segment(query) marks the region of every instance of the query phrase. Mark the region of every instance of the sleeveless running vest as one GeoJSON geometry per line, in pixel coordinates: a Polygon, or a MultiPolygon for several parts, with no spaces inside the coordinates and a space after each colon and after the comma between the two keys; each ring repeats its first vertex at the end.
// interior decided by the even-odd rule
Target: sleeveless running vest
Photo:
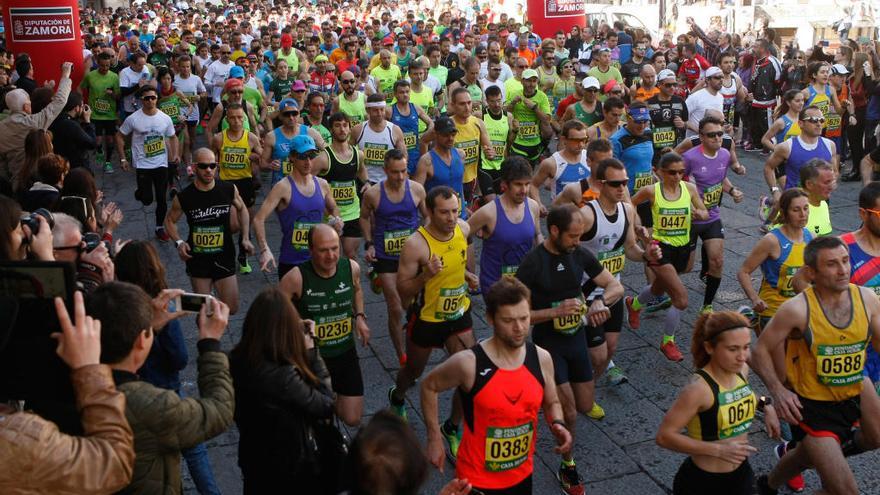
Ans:
{"type": "Polygon", "coordinates": [[[813,237],[808,229],[803,229],[803,242],[795,242],[787,238],[778,226],[770,231],[777,239],[780,246],[780,254],[777,259],[767,258],[760,266],[763,276],[758,296],[766,303],[767,309],[760,315],[766,317],[773,317],[781,304],[796,294],[792,285],[792,278],[803,265],[803,254],[805,246],[813,237]]]}
{"type": "Polygon", "coordinates": [[[347,161],[343,163],[337,157],[329,145],[325,150],[329,159],[329,168],[322,177],[327,181],[330,187],[332,196],[338,206],[341,218],[345,221],[356,220],[360,215],[360,202],[357,192],[358,153],[357,147],[349,145],[352,157],[347,161]]]}
{"type": "Polygon", "coordinates": [[[579,161],[575,163],[571,163],[566,160],[559,151],[555,152],[552,156],[556,164],[556,169],[554,177],[552,178],[551,193],[552,200],[562,191],[566,185],[589,177],[591,173],[588,163],[586,150],[582,150],[579,161]]]}
{"type": "Polygon", "coordinates": [[[384,158],[387,151],[395,147],[393,139],[393,124],[385,120],[383,129],[379,131],[373,131],[368,122],[364,123],[357,141],[357,145],[364,153],[365,164],[368,176],[368,180],[372,183],[376,183],[385,179],[384,164],[384,158]]]}
{"type": "Polygon", "coordinates": [[[678,199],[668,201],[663,194],[661,181],[654,184],[654,202],[652,206],[653,228],[653,239],[668,245],[678,247],[686,246],[690,243],[691,215],[691,198],[685,182],[681,180],[679,184],[680,194],[678,199]]]}
{"type": "Polygon", "coordinates": [[[776,144],[782,143],[786,140],[799,135],[801,133],[798,121],[792,119],[786,115],[782,115],[780,118],[784,121],[784,126],[782,130],[776,134],[776,144]]]}
{"type": "Polygon", "coordinates": [[[208,191],[201,191],[192,183],[177,195],[178,200],[185,215],[189,230],[187,241],[193,258],[204,256],[214,256],[226,252],[235,253],[235,247],[230,226],[230,217],[234,195],[234,185],[216,180],[213,188],[208,191]]]}
{"type": "Polygon", "coordinates": [[[503,208],[500,195],[494,199],[496,211],[496,220],[494,229],[490,237],[483,239],[482,253],[480,259],[480,286],[489,288],[503,276],[514,277],[521,261],[534,245],[535,239],[535,226],[533,218],[530,212],[528,198],[524,203],[523,219],[518,223],[512,223],[503,208]]]}
{"type": "Polygon", "coordinates": [[[298,135],[308,135],[308,129],[305,125],[299,124],[298,133],[289,138],[284,134],[281,127],[274,129],[275,138],[271,158],[280,162],[281,166],[279,170],[273,170],[272,175],[272,186],[284,177],[289,176],[292,170],[292,165],[289,159],[291,141],[298,135]]]}
{"type": "Polygon", "coordinates": [[[475,381],[469,392],[460,391],[464,418],[462,437],[456,464],[457,477],[466,479],[475,486],[485,489],[500,490],[514,486],[532,474],[537,425],[537,417],[543,401],[544,381],[536,346],[528,341],[525,345],[526,356],[522,365],[512,370],[500,369],[489,357],[479,343],[470,350],[476,355],[475,381]]]}
{"type": "Polygon", "coordinates": [[[585,110],[581,100],[573,104],[574,108],[575,118],[583,123],[588,127],[592,126],[600,122],[605,118],[602,110],[602,106],[600,102],[596,101],[593,111],[589,112],[585,110]]]}
{"type": "Polygon", "coordinates": [[[476,179],[477,174],[477,166],[480,162],[481,151],[480,144],[480,129],[477,123],[478,119],[473,116],[469,116],[465,124],[460,124],[454,120],[457,131],[455,138],[455,148],[460,149],[464,157],[464,174],[462,180],[464,184],[476,179]]]}
{"type": "Polygon", "coordinates": [[[734,437],[748,432],[755,414],[758,399],[749,384],[741,374],[737,373],[737,383],[732,389],[723,389],[713,377],[702,368],[695,372],[708,384],[712,391],[714,399],[713,404],[709,409],[699,413],[690,420],[686,428],[688,436],[696,440],[709,441],[716,441],[734,437]]]}
{"type": "Polygon", "coordinates": [[[481,168],[485,170],[499,170],[506,154],[508,137],[510,128],[510,123],[506,112],[502,112],[501,116],[497,120],[488,110],[483,116],[483,121],[496,158],[491,160],[487,157],[485,153],[481,153],[481,168]]]}
{"type": "Polygon", "coordinates": [[[416,230],[419,226],[419,212],[411,193],[410,180],[406,180],[403,199],[396,203],[391,201],[385,190],[385,181],[380,182],[380,199],[379,204],[374,214],[373,239],[376,257],[381,259],[398,260],[403,246],[406,241],[416,230]]]}
{"type": "Polygon", "coordinates": [[[447,241],[438,240],[431,235],[425,227],[419,227],[418,231],[427,242],[429,249],[429,256],[438,256],[442,262],[442,270],[427,281],[419,297],[418,314],[421,321],[435,323],[460,319],[470,307],[467,284],[465,280],[465,266],[467,258],[467,242],[460,227],[456,225],[452,238],[447,241]]]}
{"type": "Polygon", "coordinates": [[[243,130],[241,138],[234,141],[229,138],[229,129],[222,131],[222,142],[219,160],[219,175],[220,179],[225,181],[252,178],[252,172],[250,160],[251,148],[249,141],[249,131],[243,130]]]}
{"type": "Polygon", "coordinates": [[[401,128],[408,154],[407,164],[409,175],[414,174],[420,156],[419,137],[419,124],[420,120],[416,109],[414,103],[409,103],[409,115],[404,116],[399,110],[397,104],[392,105],[392,117],[391,122],[401,128]]]}
{"type": "MultiPolygon", "coordinates": [[[[624,248],[628,226],[625,207],[623,202],[617,204],[615,213],[611,216],[605,214],[597,198],[584,205],[593,210],[595,220],[592,230],[592,237],[586,239],[581,237],[581,245],[595,254],[601,265],[611,273],[618,281],[624,268],[626,259],[624,248]]],[[[584,287],[590,289],[588,299],[592,299],[604,293],[604,289],[595,285],[592,280],[584,287]]]]}
{"type": "Polygon", "coordinates": [[[837,327],[828,320],[812,285],[803,292],[807,304],[808,314],[808,325],[801,339],[788,339],[786,350],[786,370],[788,381],[797,394],[806,398],[819,401],[843,401],[859,396],[861,391],[866,348],[871,335],[868,328],[869,320],[859,287],[849,283],[848,291],[852,307],[850,320],[844,327],[837,327]]]}
{"type": "MultiPolygon", "coordinates": [[[[464,163],[459,154],[452,150],[450,152],[451,159],[449,163],[445,162],[433,148],[429,152],[433,167],[433,176],[425,182],[425,190],[428,191],[439,185],[447,186],[453,189],[459,196],[460,201],[464,202],[463,191],[463,178],[465,171],[464,163]]],[[[462,212],[464,208],[462,204],[462,212]]]]}
{"type": "Polygon", "coordinates": [[[833,229],[830,219],[830,213],[828,204],[825,200],[821,200],[819,206],[808,205],[809,209],[809,216],[808,218],[807,227],[814,236],[818,236],[827,235],[831,233],[833,229]]]}
{"type": "Polygon", "coordinates": [[[180,97],[175,93],[160,99],[157,104],[158,109],[170,117],[174,125],[176,126],[181,123],[181,108],[184,104],[180,97]]]}
{"type": "Polygon", "coordinates": [[[736,97],[739,86],[739,82],[734,74],[731,74],[731,83],[729,87],[724,85],[723,82],[719,92],[723,98],[722,109],[724,120],[729,123],[734,123],[734,114],[736,106],[736,97]]]}
{"type": "MultiPolygon", "coordinates": [[[[423,84],[420,92],[416,92],[411,86],[410,93],[410,101],[419,107],[430,115],[430,111],[434,106],[434,99],[432,89],[423,84]]],[[[427,128],[427,124],[420,119],[418,119],[418,131],[420,134],[425,132],[427,128]]]]}
{"type": "MultiPolygon", "coordinates": [[[[840,237],[843,242],[847,244],[850,253],[851,273],[851,283],[871,289],[880,297],[880,257],[872,256],[860,247],[853,233],[846,233],[840,237]]],[[[880,380],[880,357],[870,342],[867,349],[867,360],[865,370],[865,374],[870,377],[875,384],[880,380]]]]}
{"type": "Polygon", "coordinates": [[[796,136],[792,141],[790,154],[785,164],[786,181],[785,190],[800,186],[800,169],[810,160],[814,158],[820,158],[826,161],[830,162],[832,157],[831,152],[824,138],[820,137],[814,149],[809,150],[804,147],[800,136],[796,136]]]}
{"type": "Polygon", "coordinates": [[[354,101],[350,101],[346,98],[344,93],[339,96],[338,101],[339,112],[340,111],[349,117],[350,123],[352,127],[363,122],[366,122],[367,118],[365,103],[366,103],[366,96],[361,92],[355,92],[356,97],[354,101]]]}
{"type": "Polygon", "coordinates": [[[290,200],[286,208],[277,213],[282,232],[281,247],[278,262],[295,265],[310,259],[308,248],[307,235],[311,227],[322,222],[325,206],[325,201],[317,178],[313,177],[314,193],[308,197],[304,196],[299,190],[292,177],[288,176],[291,193],[290,200]]]}
{"type": "Polygon", "coordinates": [[[339,356],[355,346],[353,334],[354,320],[353,316],[354,286],[352,278],[351,261],[345,257],[340,257],[337,263],[335,274],[329,278],[324,278],[317,273],[310,259],[299,266],[302,277],[302,292],[299,300],[293,301],[302,318],[314,320],[315,326],[316,344],[323,358],[339,356]]]}

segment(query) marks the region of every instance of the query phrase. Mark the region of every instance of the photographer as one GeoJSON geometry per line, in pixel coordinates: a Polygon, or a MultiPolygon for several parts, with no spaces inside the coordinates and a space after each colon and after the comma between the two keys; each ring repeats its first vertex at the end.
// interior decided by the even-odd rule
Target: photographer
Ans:
{"type": "Polygon", "coordinates": [[[97,234],[91,233],[84,238],[82,231],[82,224],[76,219],[69,215],[62,213],[54,213],[55,224],[52,230],[54,256],[56,261],[69,261],[75,265],[77,275],[76,278],[77,288],[88,294],[95,290],[101,284],[115,280],[115,269],[106,244],[100,240],[97,234]]]}
{"type": "Polygon", "coordinates": [[[16,411],[0,403],[0,481],[0,493],[112,493],[126,486],[131,480],[134,457],[132,431],[124,415],[125,401],[122,394],[115,389],[109,367],[99,364],[101,349],[101,322],[85,315],[82,295],[77,293],[74,297],[75,324],[71,322],[67,310],[59,298],[55,299],[55,307],[63,333],[52,335],[58,340],[57,353],[70,369],[85,436],[80,437],[62,434],[56,425],[32,413],[16,411]]]}
{"type": "Polygon", "coordinates": [[[110,365],[117,387],[126,397],[126,416],[138,440],[133,482],[123,493],[181,493],[180,450],[192,447],[224,432],[232,424],[234,399],[227,357],[220,349],[220,340],[227,326],[229,311],[227,305],[216,299],[211,300],[211,308],[202,307],[198,317],[199,337],[198,378],[200,399],[179,397],[174,391],[159,388],[140,380],[137,374],[146,361],[152,347],[154,328],[161,328],[182,313],[169,313],[167,309],[170,299],[182,293],[178,290],[163,290],[153,301],[140,287],[122,282],[110,282],[100,286],[92,293],[87,305],[88,314],[102,322],[102,362],[110,365]]]}
{"type": "Polygon", "coordinates": [[[88,105],[84,104],[82,94],[77,92],[71,92],[63,111],[55,120],[49,128],[53,134],[53,146],[56,153],[64,157],[69,161],[71,169],[89,166],[89,151],[94,150],[97,146],[95,127],[91,122],[92,111],[88,105]]]}
{"type": "Polygon", "coordinates": [[[0,195],[0,247],[0,260],[18,261],[30,258],[45,261],[54,261],[51,226],[46,218],[52,214],[46,211],[32,214],[25,219],[22,219],[22,210],[18,203],[7,197],[0,195]]]}

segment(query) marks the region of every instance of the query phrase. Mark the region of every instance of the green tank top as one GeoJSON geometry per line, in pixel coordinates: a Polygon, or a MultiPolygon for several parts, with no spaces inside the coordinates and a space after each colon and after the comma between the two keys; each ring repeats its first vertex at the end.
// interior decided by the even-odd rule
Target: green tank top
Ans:
{"type": "Polygon", "coordinates": [[[329,278],[323,278],[316,273],[311,259],[299,266],[302,276],[302,293],[295,305],[303,319],[315,320],[316,343],[323,358],[339,356],[354,347],[353,329],[354,323],[353,312],[354,291],[350,259],[341,256],[337,264],[335,275],[329,278]]]}
{"type": "Polygon", "coordinates": [[[685,246],[690,243],[691,215],[691,198],[685,182],[680,181],[680,197],[674,200],[669,200],[664,197],[661,182],[654,183],[654,202],[652,206],[653,227],[653,239],[668,245],[678,247],[685,246]]]}
{"type": "Polygon", "coordinates": [[[352,127],[367,120],[365,105],[366,98],[363,92],[357,92],[355,101],[349,101],[344,94],[340,94],[338,101],[339,110],[350,118],[352,127]]]}
{"type": "Polygon", "coordinates": [[[181,120],[181,108],[183,103],[176,93],[159,100],[157,104],[158,109],[160,110],[171,118],[172,122],[175,126],[179,124],[181,120]]]}
{"type": "Polygon", "coordinates": [[[484,152],[482,155],[481,162],[481,168],[487,170],[500,170],[501,164],[505,156],[506,152],[509,129],[509,123],[507,114],[503,113],[500,119],[494,119],[488,111],[483,116],[483,120],[492,146],[495,153],[495,159],[489,160],[484,152]]]}
{"type": "Polygon", "coordinates": [[[291,74],[297,75],[299,67],[299,60],[295,48],[291,48],[290,54],[284,55],[280,49],[278,51],[276,54],[277,59],[285,60],[287,63],[291,74]]]}
{"type": "Polygon", "coordinates": [[[597,101],[592,112],[587,112],[579,102],[573,103],[574,108],[575,118],[583,123],[588,127],[589,127],[603,120],[602,104],[597,101]]]}

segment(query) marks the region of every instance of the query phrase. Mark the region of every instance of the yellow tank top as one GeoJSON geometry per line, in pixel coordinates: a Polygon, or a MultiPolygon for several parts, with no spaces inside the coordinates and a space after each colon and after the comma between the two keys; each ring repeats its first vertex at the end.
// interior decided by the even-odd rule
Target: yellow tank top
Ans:
{"type": "Polygon", "coordinates": [[[249,131],[244,130],[240,139],[233,141],[228,137],[228,129],[222,131],[222,136],[223,140],[220,152],[219,165],[219,176],[221,180],[233,180],[251,178],[252,174],[250,163],[251,148],[249,142],[249,131]]]}
{"type": "Polygon", "coordinates": [[[858,286],[849,283],[849,293],[852,309],[849,323],[840,329],[828,320],[812,287],[807,288],[804,293],[808,309],[808,323],[802,339],[788,339],[786,353],[786,370],[788,381],[799,396],[818,401],[842,401],[860,395],[869,334],[867,312],[858,286]]]}
{"type": "Polygon", "coordinates": [[[455,121],[457,131],[454,146],[462,151],[464,158],[464,168],[463,183],[467,183],[475,179],[477,175],[477,167],[480,160],[480,129],[477,123],[478,119],[473,116],[469,116],[467,122],[462,125],[455,121]]]}
{"type": "MultiPolygon", "coordinates": [[[[434,100],[432,90],[423,84],[420,92],[416,92],[411,89],[410,96],[410,101],[418,106],[430,114],[434,106],[434,100]]],[[[428,125],[419,118],[419,132],[424,133],[428,125]]]]}
{"type": "Polygon", "coordinates": [[[758,296],[766,303],[767,309],[760,314],[765,317],[772,317],[776,312],[781,304],[796,295],[792,285],[794,275],[803,265],[803,254],[806,244],[811,238],[810,233],[805,230],[803,234],[803,241],[795,242],[787,238],[777,226],[769,232],[776,237],[780,247],[780,256],[775,260],[768,257],[760,266],[763,276],[758,296]]]}
{"type": "Polygon", "coordinates": [[[707,372],[703,369],[698,369],[696,374],[705,380],[710,387],[714,397],[713,405],[708,409],[699,413],[690,420],[686,428],[688,436],[696,440],[713,441],[734,437],[748,432],[755,414],[757,399],[755,394],[748,383],[741,375],[737,374],[737,383],[732,389],[725,389],[707,372]]]}
{"type": "Polygon", "coordinates": [[[679,198],[672,200],[665,199],[662,189],[662,182],[654,183],[654,201],[652,207],[653,225],[654,223],[653,235],[654,239],[668,245],[677,247],[684,246],[690,243],[691,216],[691,198],[685,182],[680,181],[680,193],[679,198]]]}
{"type": "Polygon", "coordinates": [[[469,308],[470,304],[465,277],[465,268],[467,257],[467,242],[459,226],[456,226],[452,238],[447,241],[439,241],[431,235],[425,227],[419,227],[418,231],[426,241],[429,247],[430,256],[437,255],[442,260],[442,268],[439,273],[427,281],[421,294],[420,301],[419,319],[426,322],[441,322],[460,319],[469,308]]]}

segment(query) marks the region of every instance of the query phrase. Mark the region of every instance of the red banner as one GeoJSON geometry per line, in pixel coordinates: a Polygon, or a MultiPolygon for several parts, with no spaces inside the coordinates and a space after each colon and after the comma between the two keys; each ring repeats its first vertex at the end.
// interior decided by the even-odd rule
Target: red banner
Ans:
{"type": "Polygon", "coordinates": [[[47,8],[10,8],[10,17],[13,42],[47,42],[70,41],[75,40],[75,29],[73,11],[70,7],[51,7],[47,8]]]}

